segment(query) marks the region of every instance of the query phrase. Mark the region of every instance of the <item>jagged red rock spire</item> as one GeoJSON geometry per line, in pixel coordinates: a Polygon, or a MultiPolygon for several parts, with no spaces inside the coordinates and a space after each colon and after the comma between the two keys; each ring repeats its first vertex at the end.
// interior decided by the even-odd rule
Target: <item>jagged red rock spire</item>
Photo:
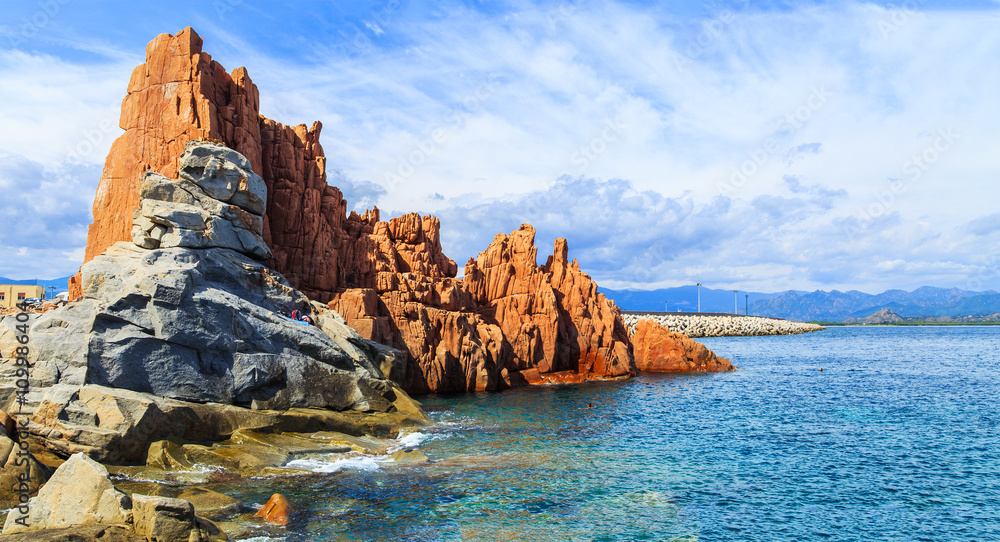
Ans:
{"type": "MultiPolygon", "coordinates": [[[[146,45],[146,62],[133,70],[122,106],[120,126],[126,132],[114,142],[107,158],[93,206],[94,221],[89,228],[85,262],[89,261],[116,242],[129,240],[133,211],[138,207],[140,182],[145,171],[151,170],[172,178],[177,176],[177,160],[188,141],[202,139],[220,140],[249,159],[255,172],[261,173],[261,138],[258,120],[259,94],[243,67],[229,74],[202,49],[202,39],[189,27],[174,35],[162,34],[146,45]]],[[[79,294],[79,280],[71,283],[71,298],[79,294]]]]}

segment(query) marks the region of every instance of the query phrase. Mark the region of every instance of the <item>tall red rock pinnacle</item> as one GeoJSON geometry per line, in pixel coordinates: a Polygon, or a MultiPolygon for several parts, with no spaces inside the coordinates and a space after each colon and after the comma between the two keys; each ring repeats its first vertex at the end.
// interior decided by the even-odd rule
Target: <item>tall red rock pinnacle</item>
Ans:
{"type": "MultiPolygon", "coordinates": [[[[199,139],[222,140],[249,159],[255,171],[261,173],[260,133],[258,120],[259,94],[243,67],[229,74],[202,49],[202,39],[189,27],[174,35],[162,34],[146,45],[146,62],[133,70],[122,106],[120,127],[126,131],[113,144],[105,163],[93,206],[94,221],[89,228],[85,262],[94,258],[115,242],[129,240],[133,211],[138,207],[140,182],[145,171],[152,170],[172,178],[177,176],[176,163],[187,141],[199,139]]],[[[70,284],[70,298],[80,296],[78,275],[70,284]]]]}
{"type": "MultiPolygon", "coordinates": [[[[537,265],[533,229],[527,225],[509,235],[500,234],[476,260],[467,263],[464,280],[456,279],[457,264],[441,252],[439,219],[413,213],[381,222],[378,210],[349,214],[340,189],[327,185],[320,124],[287,126],[260,116],[258,90],[243,67],[229,73],[202,50],[202,39],[189,27],[175,35],[160,35],[147,46],[146,62],[134,70],[122,108],[121,125],[126,132],[111,146],[94,203],[95,219],[88,232],[87,262],[117,241],[129,241],[132,215],[138,204],[138,183],[147,169],[176,177],[176,160],[189,140],[208,139],[222,142],[246,156],[268,188],[263,237],[273,253],[272,266],[312,299],[328,303],[366,337],[399,349],[408,356],[404,387],[414,392],[487,390],[532,383],[624,377],[636,372],[628,336],[616,306],[597,292],[596,284],[574,262],[568,262],[566,242],[560,239],[546,265],[537,265]]],[[[79,295],[79,280],[71,281],[71,297],[79,295]]]]}

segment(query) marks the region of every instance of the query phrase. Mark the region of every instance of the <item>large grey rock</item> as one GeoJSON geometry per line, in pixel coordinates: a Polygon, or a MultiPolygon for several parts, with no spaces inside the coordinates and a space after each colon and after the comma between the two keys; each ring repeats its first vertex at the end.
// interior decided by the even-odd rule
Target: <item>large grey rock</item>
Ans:
{"type": "Polygon", "coordinates": [[[236,205],[254,214],[262,216],[266,208],[266,186],[262,178],[255,174],[249,161],[243,155],[225,146],[205,141],[193,141],[186,144],[185,151],[180,160],[179,173],[181,177],[196,184],[213,198],[236,205]]]}
{"type": "Polygon", "coordinates": [[[83,454],[76,454],[58,468],[49,480],[28,504],[28,514],[25,518],[16,508],[9,514],[3,528],[4,535],[35,530],[54,529],[90,524],[123,525],[131,521],[131,503],[128,496],[113,486],[106,468],[83,454]]]}
{"type": "Polygon", "coordinates": [[[135,245],[148,249],[177,247],[198,248],[229,248],[261,260],[268,260],[272,254],[263,240],[263,214],[266,202],[266,187],[261,178],[254,173],[243,156],[223,146],[208,142],[196,141],[189,143],[179,160],[180,179],[174,180],[153,172],[146,172],[140,187],[140,208],[134,212],[132,238],[135,245]]]}
{"type": "Polygon", "coordinates": [[[340,346],[354,355],[371,357],[379,367],[383,376],[401,386],[406,377],[407,360],[405,354],[396,349],[364,338],[347,324],[346,320],[341,315],[322,304],[314,301],[311,305],[313,310],[312,315],[315,323],[322,331],[335,340],[340,346]]]}
{"type": "Polygon", "coordinates": [[[129,243],[118,243],[83,267],[83,302],[46,313],[35,322],[32,343],[51,360],[56,360],[60,383],[103,385],[189,401],[246,405],[254,408],[277,409],[304,407],[385,411],[394,399],[391,383],[384,378],[372,351],[352,346],[351,340],[365,346],[360,336],[335,340],[318,328],[279,317],[276,312],[309,307],[306,297],[290,287],[281,275],[242,254],[226,249],[195,250],[180,248],[146,250],[129,243]],[[81,332],[65,333],[70,328],[81,332]]]}

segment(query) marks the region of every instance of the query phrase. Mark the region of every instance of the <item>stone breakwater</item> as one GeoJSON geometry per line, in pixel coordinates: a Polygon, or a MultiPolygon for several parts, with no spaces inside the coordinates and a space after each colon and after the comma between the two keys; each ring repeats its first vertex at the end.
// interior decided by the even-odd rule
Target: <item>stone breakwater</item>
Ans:
{"type": "Polygon", "coordinates": [[[693,338],[728,336],[754,336],[799,334],[826,329],[821,325],[779,319],[753,316],[687,315],[683,314],[623,313],[622,318],[629,330],[634,333],[637,322],[644,319],[652,320],[674,332],[683,334],[693,338]]]}

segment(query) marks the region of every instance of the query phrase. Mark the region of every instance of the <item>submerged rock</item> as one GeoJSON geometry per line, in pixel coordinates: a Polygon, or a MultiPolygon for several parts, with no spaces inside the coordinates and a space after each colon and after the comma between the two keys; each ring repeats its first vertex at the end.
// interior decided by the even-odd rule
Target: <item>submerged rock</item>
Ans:
{"type": "Polygon", "coordinates": [[[421,464],[429,462],[429,458],[420,451],[411,449],[407,449],[403,450],[398,450],[392,453],[390,457],[391,457],[393,461],[399,464],[421,464]]]}

